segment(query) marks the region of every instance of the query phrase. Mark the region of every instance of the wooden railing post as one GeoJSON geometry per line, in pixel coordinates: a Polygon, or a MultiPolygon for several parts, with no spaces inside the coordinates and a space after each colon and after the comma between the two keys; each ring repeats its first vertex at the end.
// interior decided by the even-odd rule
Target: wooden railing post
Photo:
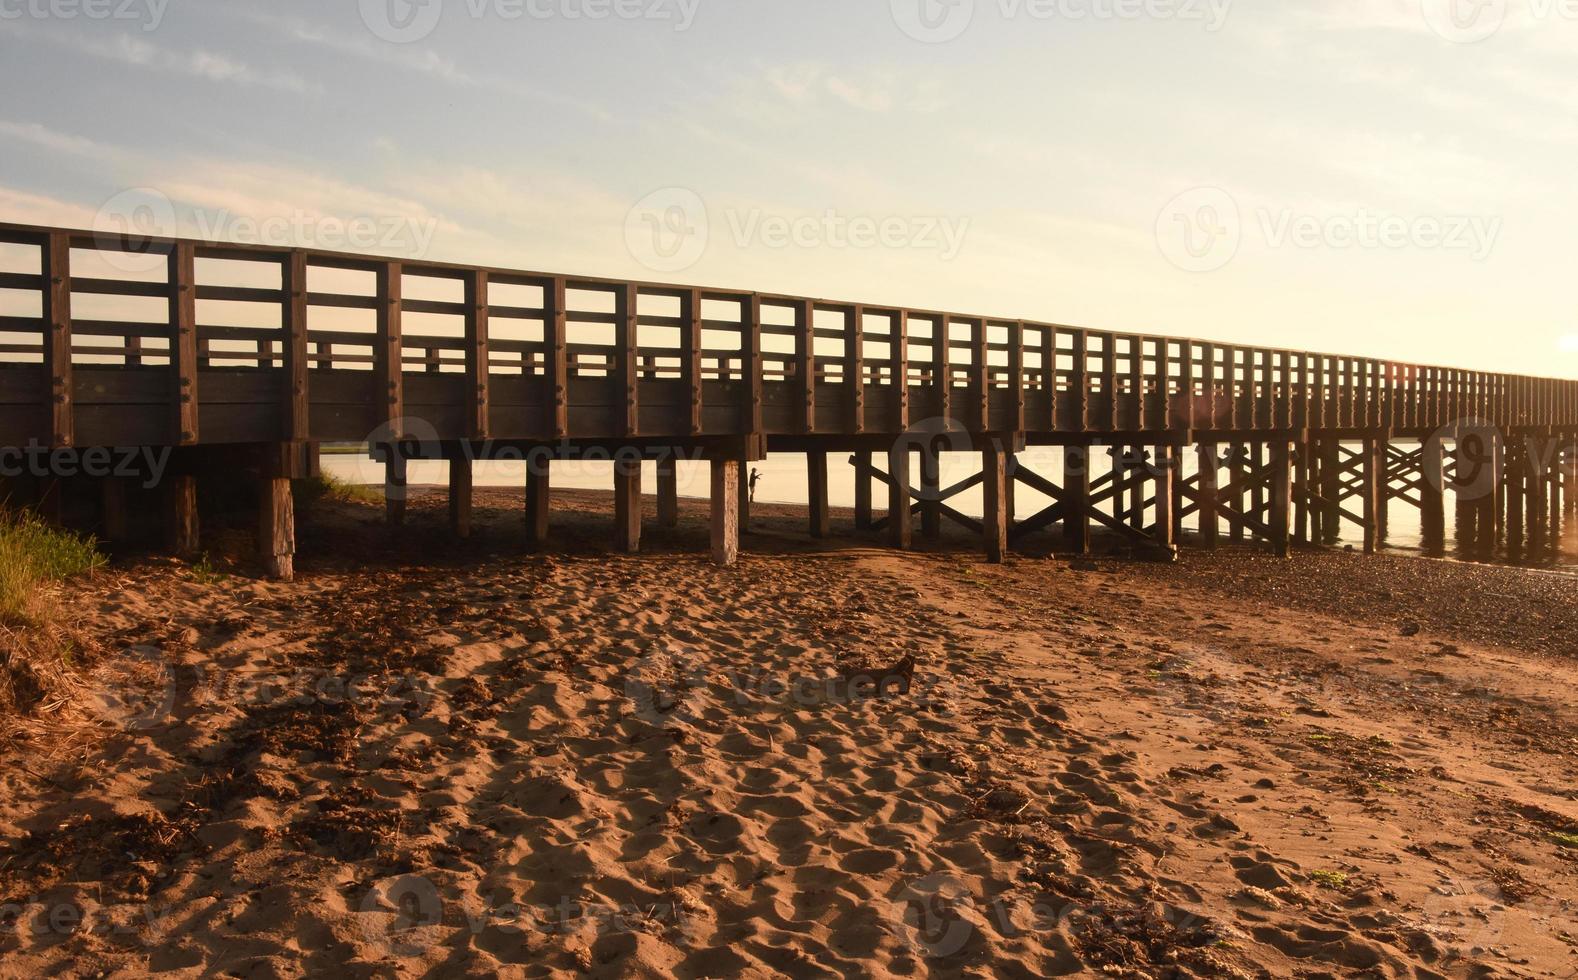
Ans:
{"type": "Polygon", "coordinates": [[[864,335],[864,307],[858,304],[851,308],[848,315],[849,329],[846,335],[846,354],[845,367],[846,381],[850,385],[849,400],[849,430],[857,434],[865,432],[864,335]]]}
{"type": "Polygon", "coordinates": [[[794,305],[794,327],[797,344],[796,368],[801,407],[798,416],[802,431],[808,434],[816,431],[816,395],[815,314],[813,302],[808,299],[799,301],[794,305]]]}
{"type": "Polygon", "coordinates": [[[377,340],[375,362],[379,388],[385,399],[382,418],[392,425],[389,434],[392,439],[403,439],[407,435],[404,423],[402,311],[403,274],[401,262],[387,262],[379,266],[376,272],[377,318],[377,340]]]}
{"type": "Polygon", "coordinates": [[[196,315],[195,248],[190,242],[178,242],[172,246],[167,262],[169,297],[171,372],[175,398],[175,408],[172,420],[175,443],[179,445],[195,445],[199,439],[196,315]]]}
{"type": "Polygon", "coordinates": [[[72,357],[72,322],[70,252],[70,235],[65,232],[52,232],[41,247],[43,358],[51,445],[60,447],[72,445],[75,441],[75,396],[72,357]]]}
{"type": "Polygon", "coordinates": [[[285,258],[283,272],[282,320],[283,414],[284,419],[283,438],[287,441],[305,441],[310,431],[310,407],[309,396],[307,254],[301,250],[294,250],[285,258]]]}
{"type": "MultiPolygon", "coordinates": [[[[764,435],[763,411],[764,401],[764,392],[761,302],[759,295],[753,294],[742,301],[742,367],[748,400],[744,412],[743,421],[747,433],[758,436],[764,435]]],[[[736,476],[741,471],[737,466],[736,476]]]]}
{"type": "MultiPolygon", "coordinates": [[[[634,436],[640,432],[639,403],[639,371],[638,367],[637,326],[639,294],[636,285],[626,284],[617,288],[615,296],[615,320],[616,396],[623,404],[623,411],[618,414],[622,422],[623,436],[634,436]]],[[[628,480],[617,485],[628,490],[628,480]]],[[[635,478],[639,481],[639,469],[635,478]]]]}
{"type": "Polygon", "coordinates": [[[564,438],[569,434],[568,415],[568,389],[570,378],[567,344],[567,284],[563,277],[555,277],[544,284],[543,333],[544,376],[547,382],[547,404],[549,419],[546,428],[556,438],[564,438]]]}
{"type": "Polygon", "coordinates": [[[475,270],[465,277],[465,324],[467,385],[472,402],[468,416],[470,436],[480,440],[489,438],[490,430],[489,275],[485,270],[475,270]]]}
{"type": "Polygon", "coordinates": [[[700,435],[703,426],[702,317],[702,298],[699,289],[690,289],[681,298],[681,376],[688,393],[688,431],[690,435],[700,435]]]}
{"type": "Polygon", "coordinates": [[[895,409],[897,418],[897,428],[902,432],[909,428],[910,403],[908,385],[908,345],[909,311],[901,310],[894,314],[892,333],[893,347],[891,351],[894,386],[895,409]]]}

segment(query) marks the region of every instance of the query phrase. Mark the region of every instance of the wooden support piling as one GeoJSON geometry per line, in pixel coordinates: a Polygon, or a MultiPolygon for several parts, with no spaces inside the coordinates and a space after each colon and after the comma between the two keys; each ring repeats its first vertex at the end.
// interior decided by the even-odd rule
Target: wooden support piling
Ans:
{"type": "Polygon", "coordinates": [[[1067,508],[1064,519],[1065,538],[1068,548],[1081,555],[1089,554],[1091,549],[1090,519],[1089,515],[1091,491],[1090,466],[1090,447],[1086,445],[1069,445],[1063,449],[1064,486],[1067,496],[1067,508]]]}
{"type": "Polygon", "coordinates": [[[1288,557],[1291,551],[1290,538],[1290,510],[1292,502],[1292,443],[1284,437],[1278,437],[1269,444],[1269,462],[1272,472],[1268,522],[1272,532],[1272,547],[1279,557],[1288,557]]]}
{"type": "Polygon", "coordinates": [[[1379,548],[1378,527],[1378,512],[1381,506],[1380,491],[1380,482],[1385,464],[1384,450],[1385,442],[1377,436],[1367,435],[1363,441],[1361,468],[1361,481],[1362,513],[1364,521],[1363,546],[1365,554],[1374,554],[1379,548]]]}
{"type": "Polygon", "coordinates": [[[187,558],[197,555],[200,549],[199,519],[197,501],[197,483],[195,475],[179,474],[166,477],[164,489],[166,516],[165,530],[167,547],[170,553],[178,557],[187,558]]]}
{"type": "Polygon", "coordinates": [[[1439,555],[1445,550],[1444,453],[1443,439],[1436,434],[1423,440],[1422,449],[1420,489],[1422,503],[1421,514],[1422,544],[1427,553],[1439,555]]]}
{"type": "Polygon", "coordinates": [[[1530,446],[1523,453],[1525,463],[1527,516],[1528,553],[1531,559],[1542,556],[1547,546],[1547,523],[1546,518],[1547,484],[1545,472],[1545,461],[1539,447],[1530,446]]]}
{"type": "Polygon", "coordinates": [[[1145,518],[1148,489],[1146,476],[1153,476],[1157,471],[1151,467],[1149,457],[1144,448],[1138,445],[1125,448],[1114,460],[1119,463],[1119,472],[1124,479],[1134,478],[1129,490],[1126,511],[1130,527],[1141,531],[1146,525],[1145,518]]]}
{"type": "Polygon", "coordinates": [[[546,455],[528,457],[526,478],[525,509],[528,541],[532,546],[540,548],[548,541],[551,495],[551,461],[546,455]]]}
{"type": "Polygon", "coordinates": [[[1564,466],[1562,466],[1562,509],[1569,520],[1578,519],[1578,443],[1568,442],[1565,451],[1564,466]]]}
{"type": "Polygon", "coordinates": [[[828,488],[828,454],[820,451],[807,452],[809,532],[812,537],[820,539],[828,536],[830,526],[828,488]]]}
{"type": "Polygon", "coordinates": [[[1008,546],[1008,528],[1006,454],[1001,444],[992,440],[982,451],[983,475],[983,537],[987,562],[1002,563],[1008,546]]]}
{"type": "Polygon", "coordinates": [[[1322,542],[1327,545],[1334,545],[1340,540],[1342,515],[1340,498],[1342,481],[1341,460],[1341,440],[1337,437],[1328,437],[1321,440],[1320,449],[1320,494],[1324,503],[1321,514],[1322,532],[1322,542]]]}
{"type": "MultiPolygon", "coordinates": [[[[1502,480],[1505,484],[1502,500],[1507,511],[1501,518],[1507,540],[1507,558],[1516,562],[1523,560],[1523,523],[1524,505],[1523,498],[1524,480],[1523,448],[1516,446],[1516,440],[1510,440],[1505,451],[1505,464],[1502,480]]],[[[1478,552],[1474,547],[1468,550],[1478,552]]]]}
{"type": "Polygon", "coordinates": [[[941,533],[940,454],[932,444],[921,445],[919,454],[921,531],[923,536],[933,540],[939,538],[941,533]]]}
{"type": "Polygon", "coordinates": [[[711,509],[710,530],[712,562],[721,566],[733,565],[738,558],[740,525],[739,514],[741,463],[738,459],[719,458],[711,461],[711,509]]]}
{"type": "Polygon", "coordinates": [[[642,521],[642,473],[640,459],[616,458],[614,465],[615,519],[615,549],[630,554],[639,553],[642,521]]]}
{"type": "Polygon", "coordinates": [[[266,574],[273,579],[288,582],[294,579],[295,526],[294,509],[290,478],[266,475],[261,481],[260,490],[258,540],[261,560],[266,574]]]}
{"type": "Polygon", "coordinates": [[[1218,446],[1213,443],[1202,443],[1198,448],[1199,484],[1199,524],[1203,545],[1210,550],[1218,548],[1219,538],[1218,498],[1219,494],[1219,469],[1218,446]]]}
{"type": "MultiPolygon", "coordinates": [[[[1229,485],[1233,488],[1231,492],[1234,499],[1229,502],[1228,509],[1232,511],[1240,510],[1244,506],[1246,499],[1243,484],[1248,472],[1248,447],[1242,443],[1234,443],[1231,448],[1231,457],[1229,463],[1229,485]]],[[[1245,536],[1245,529],[1242,523],[1237,521],[1230,521],[1229,534],[1233,541],[1242,541],[1245,536]]]]}
{"type": "Polygon", "coordinates": [[[1293,496],[1293,538],[1299,545],[1309,545],[1314,540],[1311,533],[1311,515],[1308,495],[1311,473],[1311,459],[1308,442],[1302,442],[1295,445],[1294,450],[1295,455],[1292,490],[1293,496]]]}
{"type": "Polygon", "coordinates": [[[472,532],[473,512],[473,463],[468,453],[463,450],[453,452],[448,461],[448,505],[450,526],[453,533],[461,539],[469,538],[472,532]]]}
{"type": "Polygon", "coordinates": [[[126,494],[127,484],[125,479],[109,476],[100,480],[101,498],[101,530],[104,540],[112,544],[124,544],[128,537],[128,519],[126,494]]]}
{"type": "Polygon", "coordinates": [[[671,453],[659,459],[656,465],[657,493],[657,524],[665,528],[675,528],[678,524],[678,494],[677,461],[671,453]]]}
{"type": "Polygon", "coordinates": [[[755,472],[742,463],[736,482],[738,502],[737,506],[739,529],[743,532],[748,531],[750,524],[750,518],[752,502],[752,492],[750,488],[750,473],[755,472]]]}
{"type": "Polygon", "coordinates": [[[912,545],[912,526],[910,499],[910,485],[911,473],[909,444],[902,442],[889,451],[888,466],[889,481],[888,485],[889,497],[887,522],[890,543],[895,549],[908,550],[912,545]]]}
{"type": "MultiPolygon", "coordinates": [[[[1264,481],[1255,480],[1250,493],[1250,512],[1255,520],[1265,520],[1267,506],[1267,491],[1264,481]]],[[[1250,451],[1250,473],[1260,473],[1265,469],[1267,448],[1264,442],[1255,441],[1250,451]]]]}
{"type": "Polygon", "coordinates": [[[1156,537],[1158,545],[1165,550],[1176,549],[1176,529],[1175,516],[1178,502],[1175,495],[1174,472],[1177,465],[1174,448],[1170,445],[1160,445],[1155,448],[1153,472],[1155,476],[1156,537]]]}
{"type": "Polygon", "coordinates": [[[858,530],[867,531],[873,527],[872,454],[868,451],[860,451],[855,454],[854,464],[855,476],[855,522],[858,530]]]}
{"type": "MultiPolygon", "coordinates": [[[[1478,554],[1478,541],[1480,505],[1474,494],[1472,475],[1482,463],[1472,457],[1468,440],[1459,432],[1454,445],[1454,478],[1455,533],[1458,552],[1467,558],[1478,554]]],[[[1509,544],[1515,537],[1521,553],[1522,535],[1521,486],[1509,480],[1504,498],[1508,509],[1507,533],[1509,544]],[[1514,507],[1518,515],[1515,522],[1511,519],[1514,507]]],[[[1510,461],[1504,472],[1510,475],[1521,473],[1521,468],[1510,461]]],[[[1487,526],[1486,531],[1494,538],[1493,530],[1487,526]]]]}
{"type": "Polygon", "coordinates": [[[386,512],[386,523],[393,528],[403,525],[406,518],[408,494],[407,471],[407,460],[401,447],[392,444],[385,447],[385,476],[384,485],[386,512]]]}

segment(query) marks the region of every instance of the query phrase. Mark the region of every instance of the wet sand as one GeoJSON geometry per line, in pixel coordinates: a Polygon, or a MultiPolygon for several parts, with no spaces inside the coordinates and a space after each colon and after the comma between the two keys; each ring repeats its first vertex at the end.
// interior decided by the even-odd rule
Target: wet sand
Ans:
{"type": "Polygon", "coordinates": [[[124,562],[70,596],[80,624],[105,648],[93,671],[100,723],[12,742],[0,771],[0,973],[228,976],[746,975],[1563,977],[1578,974],[1578,709],[1573,705],[1578,579],[1546,573],[1338,553],[1302,554],[1285,562],[1234,549],[1167,565],[1037,555],[986,566],[963,533],[898,556],[836,515],[834,541],[808,541],[797,508],[759,507],[736,569],[709,565],[702,505],[684,500],[679,529],[647,527],[641,556],[607,554],[608,496],[580,491],[557,496],[554,551],[522,555],[519,493],[479,490],[475,540],[450,540],[440,495],[418,497],[406,533],[391,538],[374,506],[331,504],[303,531],[298,583],[282,585],[151,558],[124,562]],[[883,677],[908,655],[917,669],[879,691],[857,677],[883,677]]]}

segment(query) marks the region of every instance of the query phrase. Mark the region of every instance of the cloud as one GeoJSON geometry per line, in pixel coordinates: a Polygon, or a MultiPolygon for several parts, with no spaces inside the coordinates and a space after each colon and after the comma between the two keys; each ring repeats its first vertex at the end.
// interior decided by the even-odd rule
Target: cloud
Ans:
{"type": "MultiPolygon", "coordinates": [[[[130,67],[198,77],[209,81],[261,87],[307,95],[317,91],[319,87],[290,72],[257,70],[232,57],[200,49],[187,52],[172,52],[142,39],[120,34],[111,39],[94,38],[81,34],[61,34],[53,32],[27,30],[26,35],[88,56],[130,67]]],[[[13,25],[12,30],[21,32],[25,29],[13,25]]]]}
{"type": "Polygon", "coordinates": [[[886,113],[899,110],[921,113],[934,112],[950,104],[939,80],[927,77],[915,77],[891,68],[876,68],[854,71],[836,71],[825,65],[812,61],[766,66],[757,77],[737,76],[733,81],[747,100],[763,98],[763,88],[782,100],[801,107],[814,108],[830,102],[866,113],[886,113]]]}
{"type": "Polygon", "coordinates": [[[347,36],[298,18],[280,16],[252,7],[237,10],[237,15],[248,21],[276,32],[298,43],[322,47],[338,53],[417,74],[458,87],[485,89],[517,98],[575,109],[601,121],[610,121],[616,118],[601,105],[552,91],[541,85],[522,85],[508,79],[477,75],[467,71],[429,46],[401,45],[390,44],[364,34],[347,36]]]}

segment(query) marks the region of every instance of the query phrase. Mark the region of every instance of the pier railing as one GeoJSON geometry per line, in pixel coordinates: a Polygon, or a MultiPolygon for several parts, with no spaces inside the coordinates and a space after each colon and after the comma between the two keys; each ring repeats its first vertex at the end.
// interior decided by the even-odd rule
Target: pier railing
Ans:
{"type": "Polygon", "coordinates": [[[163,445],[352,440],[417,417],[441,440],[604,440],[724,436],[831,437],[898,434],[921,419],[948,419],[969,432],[1021,434],[1030,443],[1116,434],[1299,432],[1424,434],[1469,418],[1509,431],[1578,428],[1578,382],[883,305],[333,253],[0,224],[0,445],[163,445]]]}

